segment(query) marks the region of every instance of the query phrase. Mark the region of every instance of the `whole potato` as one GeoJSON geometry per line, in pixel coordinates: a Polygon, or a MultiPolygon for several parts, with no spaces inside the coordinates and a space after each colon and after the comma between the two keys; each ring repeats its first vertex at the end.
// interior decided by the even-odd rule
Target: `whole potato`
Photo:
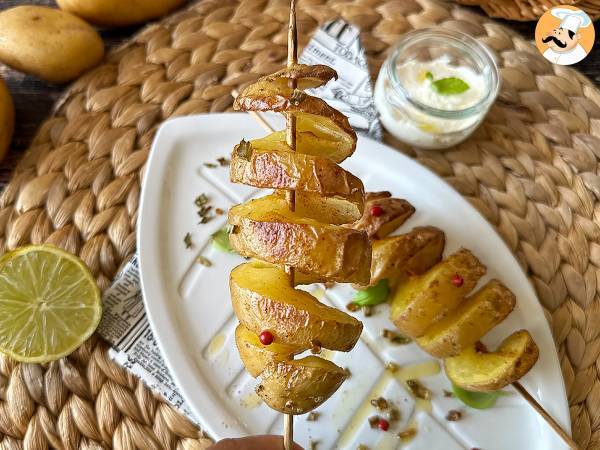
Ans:
{"type": "Polygon", "coordinates": [[[105,26],[125,26],[143,22],[160,17],[182,4],[185,0],[57,0],[59,7],[64,10],[77,15],[92,23],[105,26]]]}
{"type": "Polygon", "coordinates": [[[15,118],[14,107],[11,95],[4,81],[0,78],[0,160],[2,160],[6,154],[10,144],[14,129],[14,122],[15,118]]]}
{"type": "Polygon", "coordinates": [[[22,71],[33,74],[50,82],[62,83],[75,78],[101,61],[104,53],[103,41],[94,28],[79,18],[69,13],[48,7],[34,6],[20,6],[0,12],[0,61],[22,71]]]}

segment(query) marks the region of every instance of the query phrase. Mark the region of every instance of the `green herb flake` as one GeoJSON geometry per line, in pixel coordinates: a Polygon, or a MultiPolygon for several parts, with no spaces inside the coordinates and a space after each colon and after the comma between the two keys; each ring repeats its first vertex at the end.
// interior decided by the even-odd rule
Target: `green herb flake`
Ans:
{"type": "Polygon", "coordinates": [[[231,253],[235,253],[235,252],[230,243],[229,236],[229,232],[227,228],[223,228],[211,235],[211,241],[214,248],[222,252],[231,253]]]}
{"type": "Polygon", "coordinates": [[[425,78],[428,80],[433,81],[434,77],[432,73],[433,72],[428,71],[427,73],[426,71],[425,78]]]}
{"type": "Polygon", "coordinates": [[[453,395],[466,405],[476,409],[488,409],[495,405],[498,398],[502,395],[502,391],[484,392],[477,392],[465,390],[454,384],[452,384],[453,395]]]}
{"type": "Polygon", "coordinates": [[[247,161],[249,161],[251,157],[252,153],[252,147],[249,141],[241,140],[239,144],[235,146],[234,151],[235,154],[239,157],[247,161]]]}
{"type": "Polygon", "coordinates": [[[200,217],[204,217],[205,216],[212,210],[212,206],[208,205],[210,206],[202,206],[197,212],[200,217]]]}
{"type": "Polygon", "coordinates": [[[432,88],[438,93],[442,95],[456,95],[464,92],[469,89],[469,85],[463,80],[459,78],[453,77],[446,78],[442,78],[431,82],[432,88]]]}
{"type": "Polygon", "coordinates": [[[206,194],[202,193],[194,201],[194,203],[198,209],[197,213],[200,218],[199,224],[204,224],[210,221],[214,216],[210,214],[213,208],[209,203],[209,199],[206,194]]]}
{"type": "Polygon", "coordinates": [[[203,163],[204,166],[208,168],[213,169],[218,167],[217,164],[205,162],[206,163],[203,163]]]}
{"type": "Polygon", "coordinates": [[[426,400],[431,400],[431,391],[424,386],[418,380],[414,379],[405,380],[407,385],[415,397],[426,400]]]}
{"type": "Polygon", "coordinates": [[[374,306],[386,302],[390,293],[389,283],[387,279],[383,279],[376,284],[363,290],[358,290],[353,300],[354,303],[360,306],[374,306]]]}
{"type": "Polygon", "coordinates": [[[199,208],[201,208],[207,204],[209,200],[207,195],[203,193],[202,192],[194,201],[195,205],[199,208]]]}
{"type": "Polygon", "coordinates": [[[403,345],[410,344],[412,341],[412,339],[392,330],[386,329],[381,330],[381,336],[389,341],[394,344],[403,345]]]}
{"type": "Polygon", "coordinates": [[[210,267],[212,266],[212,262],[207,258],[203,256],[198,256],[196,259],[196,261],[206,267],[210,267]]]}
{"type": "Polygon", "coordinates": [[[184,237],[184,243],[187,249],[191,248],[193,245],[191,234],[188,231],[184,237]]]}

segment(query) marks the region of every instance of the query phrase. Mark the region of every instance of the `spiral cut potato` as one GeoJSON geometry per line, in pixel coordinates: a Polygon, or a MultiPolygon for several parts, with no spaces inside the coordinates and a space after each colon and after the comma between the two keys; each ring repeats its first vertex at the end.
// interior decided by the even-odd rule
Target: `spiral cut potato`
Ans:
{"type": "Polygon", "coordinates": [[[445,245],[445,237],[443,231],[431,226],[417,227],[407,233],[388,237],[416,211],[406,200],[392,197],[390,192],[365,193],[365,210],[361,219],[353,224],[353,228],[365,230],[373,239],[370,287],[386,279],[392,292],[391,319],[404,334],[412,338],[424,350],[433,356],[443,358],[446,374],[453,383],[465,389],[475,391],[494,391],[514,382],[526,374],[538,359],[539,351],[531,335],[525,330],[517,331],[506,338],[495,351],[489,351],[479,340],[508,316],[516,305],[516,297],[500,280],[492,279],[475,292],[471,292],[486,272],[486,267],[468,250],[462,249],[442,261],[442,255],[445,245]]]}
{"type": "Polygon", "coordinates": [[[446,374],[457,385],[465,389],[476,391],[491,391],[499,389],[521,378],[532,368],[538,358],[538,348],[529,333],[525,329],[509,335],[495,352],[488,352],[479,340],[507,317],[517,304],[514,294],[498,280],[490,280],[473,294],[469,294],[486,272],[486,268],[469,250],[461,249],[422,274],[404,281],[394,294],[390,311],[392,320],[401,332],[413,338],[420,347],[432,355],[444,359],[446,374]]]}
{"type": "Polygon", "coordinates": [[[319,406],[337,390],[347,376],[345,370],[316,355],[294,360],[294,356],[310,349],[317,353],[323,348],[340,351],[351,351],[362,332],[362,323],[346,313],[322,304],[312,294],[294,288],[295,284],[331,281],[367,284],[370,278],[371,246],[367,232],[342,225],[360,220],[364,209],[364,189],[361,180],[337,165],[355,151],[356,137],[345,116],[320,99],[307,94],[302,90],[319,86],[336,77],[336,72],[327,66],[296,65],[262,78],[242,91],[234,103],[234,109],[245,111],[274,111],[294,116],[296,125],[295,150],[287,144],[285,131],[275,132],[263,138],[242,142],[233,149],[229,176],[232,181],[260,188],[274,189],[274,193],[230,208],[228,221],[232,228],[229,242],[239,254],[252,260],[235,268],[231,273],[230,288],[233,307],[240,323],[236,331],[236,342],[242,361],[250,374],[261,379],[256,393],[272,408],[286,414],[302,414],[319,406]],[[285,191],[295,191],[295,206],[290,208],[285,191]],[[288,88],[289,79],[297,80],[297,89],[288,88]],[[285,266],[294,268],[295,278],[285,270],[285,266]]]}

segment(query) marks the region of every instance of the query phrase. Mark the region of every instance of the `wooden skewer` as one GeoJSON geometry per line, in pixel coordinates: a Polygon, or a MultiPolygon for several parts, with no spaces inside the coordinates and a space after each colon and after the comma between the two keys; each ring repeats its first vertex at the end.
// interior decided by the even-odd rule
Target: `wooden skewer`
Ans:
{"type": "Polygon", "coordinates": [[[568,445],[571,450],[580,450],[580,448],[576,442],[569,436],[555,420],[531,395],[517,380],[511,384],[515,389],[536,411],[548,424],[563,441],[568,445]]]}
{"type": "MultiPolygon", "coordinates": [[[[296,21],[296,0],[290,0],[290,7],[288,37],[288,45],[287,66],[290,68],[297,63],[298,56],[297,47],[298,47],[296,21]]],[[[296,151],[296,117],[292,114],[286,114],[286,142],[292,151],[296,151]]],[[[286,414],[284,417],[284,450],[293,450],[293,414],[286,414]]],[[[296,203],[295,190],[290,190],[286,192],[286,199],[290,210],[294,212],[296,203]]],[[[293,267],[286,266],[286,271],[289,275],[290,285],[294,286],[295,273],[293,267]]],[[[296,89],[298,80],[290,78],[287,83],[290,89],[296,89]]]]}

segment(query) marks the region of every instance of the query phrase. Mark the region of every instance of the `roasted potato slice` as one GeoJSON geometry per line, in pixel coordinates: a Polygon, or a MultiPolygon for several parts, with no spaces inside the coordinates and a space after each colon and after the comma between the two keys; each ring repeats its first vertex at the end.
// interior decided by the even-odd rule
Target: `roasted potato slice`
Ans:
{"type": "Polygon", "coordinates": [[[261,374],[262,381],[256,389],[257,394],[273,409],[286,414],[303,414],[312,410],[327,400],[341,385],[347,376],[345,371],[330,361],[314,356],[309,356],[302,359],[268,364],[266,369],[261,374]]]}
{"type": "Polygon", "coordinates": [[[397,282],[408,275],[420,275],[438,263],[441,259],[445,243],[445,235],[440,229],[430,226],[418,227],[405,234],[372,241],[371,286],[383,279],[388,279],[392,288],[396,286],[397,282]]]}
{"type": "Polygon", "coordinates": [[[288,80],[293,79],[297,80],[297,88],[302,90],[319,87],[325,84],[332,79],[338,79],[337,72],[331,67],[324,65],[314,65],[294,64],[290,67],[286,67],[279,71],[269,75],[260,78],[259,81],[265,81],[274,83],[283,88],[287,88],[288,80]]]}
{"type": "MultiPolygon", "coordinates": [[[[337,163],[341,162],[353,152],[356,142],[356,138],[346,134],[344,130],[336,125],[331,119],[321,117],[315,114],[301,113],[294,113],[297,120],[296,125],[297,129],[296,138],[296,152],[303,154],[326,157],[337,163]]],[[[251,140],[252,147],[262,150],[280,150],[287,147],[285,131],[277,131],[262,138],[251,140]]]]}
{"type": "Polygon", "coordinates": [[[326,204],[334,197],[337,206],[332,209],[337,212],[345,211],[338,219],[339,223],[348,223],[356,221],[361,217],[364,206],[364,190],[362,182],[356,177],[343,169],[328,158],[291,152],[287,146],[279,151],[255,149],[251,142],[242,141],[234,150],[231,160],[230,171],[230,181],[262,188],[292,190],[298,190],[300,195],[310,198],[309,211],[313,210],[315,205],[326,204]]]}
{"type": "Polygon", "coordinates": [[[292,359],[291,358],[296,354],[300,353],[307,349],[302,347],[286,345],[286,344],[275,342],[267,346],[261,343],[257,334],[252,332],[241,324],[239,324],[235,331],[235,338],[237,347],[242,361],[246,369],[252,377],[257,377],[266,367],[269,363],[292,359]]]}
{"type": "Polygon", "coordinates": [[[420,276],[412,278],[401,284],[394,295],[391,308],[391,319],[402,333],[414,338],[424,335],[429,327],[441,320],[458,307],[464,300],[466,295],[470,292],[487,270],[469,250],[461,249],[420,276]]]}
{"type": "Polygon", "coordinates": [[[303,193],[299,192],[295,212],[290,211],[283,195],[274,194],[244,203],[229,209],[229,223],[234,226],[229,242],[237,252],[246,257],[255,257],[274,264],[283,264],[298,268],[301,271],[313,274],[324,281],[339,281],[366,284],[370,279],[371,247],[367,236],[364,232],[329,224],[343,219],[346,212],[336,208],[336,198],[323,199],[321,204],[308,202],[303,193]]]}
{"type": "MultiPolygon", "coordinates": [[[[331,107],[323,100],[306,94],[299,90],[293,90],[285,86],[272,84],[264,80],[259,80],[242,91],[234,102],[234,109],[244,111],[272,111],[296,115],[296,152],[327,157],[338,163],[351,155],[355,150],[357,138],[345,115],[331,107]]],[[[273,133],[266,137],[252,141],[257,148],[277,150],[282,148],[282,144],[285,140],[285,131],[273,133]]]]}
{"type": "Polygon", "coordinates": [[[498,280],[491,280],[475,293],[466,299],[464,303],[448,316],[430,327],[424,335],[416,339],[417,344],[424,350],[435,357],[444,358],[457,355],[464,349],[473,345],[495,326],[505,319],[514,308],[516,301],[515,295],[498,280]]]}
{"type": "Polygon", "coordinates": [[[363,215],[360,220],[352,225],[353,228],[366,231],[369,237],[379,239],[383,238],[391,233],[399,227],[415,212],[415,208],[406,200],[392,197],[390,192],[383,191],[381,192],[368,192],[365,196],[365,205],[363,215]],[[381,214],[375,216],[372,212],[372,207],[377,207],[381,208],[381,214]]]}
{"type": "Polygon", "coordinates": [[[289,276],[281,269],[272,265],[251,261],[235,268],[231,273],[230,286],[233,308],[241,323],[253,333],[258,334],[264,330],[269,330],[274,335],[274,342],[307,349],[316,344],[332,350],[347,351],[352,349],[360,336],[362,329],[362,323],[344,312],[320,303],[316,298],[307,292],[295,289],[289,286],[289,276]]]}
{"type": "Polygon", "coordinates": [[[487,353],[478,351],[474,345],[464,350],[458,355],[444,360],[445,370],[448,377],[454,384],[467,390],[483,392],[496,391],[521,378],[533,367],[539,357],[539,349],[528,331],[522,329],[512,334],[504,340],[495,352],[487,353]]]}

